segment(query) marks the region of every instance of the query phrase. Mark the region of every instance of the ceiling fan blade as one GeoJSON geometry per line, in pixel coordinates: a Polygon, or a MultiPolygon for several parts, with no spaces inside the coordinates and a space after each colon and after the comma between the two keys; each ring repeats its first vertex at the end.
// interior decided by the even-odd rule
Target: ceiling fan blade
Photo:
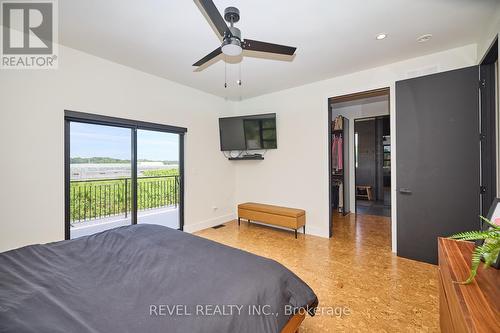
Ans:
{"type": "Polygon", "coordinates": [[[201,66],[207,62],[218,56],[218,55],[222,53],[221,47],[219,47],[192,65],[195,66],[201,66]]]}
{"type": "Polygon", "coordinates": [[[228,27],[225,21],[214,4],[212,0],[197,0],[204,10],[213,25],[217,30],[222,38],[225,34],[228,30],[228,27]]]}
{"type": "Polygon", "coordinates": [[[297,47],[292,47],[283,45],[275,44],[248,39],[244,39],[243,48],[247,50],[279,54],[288,55],[293,55],[297,47]]]}

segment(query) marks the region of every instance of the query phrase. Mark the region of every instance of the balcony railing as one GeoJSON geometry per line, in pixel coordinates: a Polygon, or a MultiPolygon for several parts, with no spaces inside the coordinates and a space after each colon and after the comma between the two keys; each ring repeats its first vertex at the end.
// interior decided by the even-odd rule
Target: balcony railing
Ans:
{"type": "MultiPolygon", "coordinates": [[[[124,215],[126,218],[131,212],[131,178],[117,178],[115,179],[77,180],[71,181],[70,192],[70,208],[71,222],[75,223],[115,216],[124,215]]],[[[137,201],[138,211],[179,205],[179,176],[162,176],[142,177],[138,178],[137,185],[137,201]]]]}

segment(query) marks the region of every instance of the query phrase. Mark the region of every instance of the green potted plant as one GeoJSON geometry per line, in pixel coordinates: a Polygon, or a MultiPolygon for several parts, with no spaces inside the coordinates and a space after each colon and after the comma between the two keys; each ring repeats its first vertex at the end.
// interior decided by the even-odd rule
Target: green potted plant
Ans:
{"type": "Polygon", "coordinates": [[[459,240],[476,240],[477,242],[472,254],[472,259],[470,273],[469,277],[464,281],[459,283],[464,284],[468,284],[473,281],[477,273],[482,258],[484,261],[484,267],[486,268],[493,265],[498,265],[500,249],[500,226],[493,223],[488,219],[481,216],[481,219],[487,224],[489,228],[483,231],[470,231],[456,234],[448,238],[459,240]]]}

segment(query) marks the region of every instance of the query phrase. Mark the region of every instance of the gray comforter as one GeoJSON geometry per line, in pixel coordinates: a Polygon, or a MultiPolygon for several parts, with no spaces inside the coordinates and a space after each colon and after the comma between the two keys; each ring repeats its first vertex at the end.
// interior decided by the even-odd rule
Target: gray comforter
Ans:
{"type": "Polygon", "coordinates": [[[65,332],[177,332],[181,333],[268,332],[280,332],[290,317],[290,310],[318,303],[313,291],[298,277],[279,263],[205,239],[164,227],[151,225],[136,225],[118,228],[90,236],[43,245],[32,245],[0,254],[0,332],[65,332]]]}

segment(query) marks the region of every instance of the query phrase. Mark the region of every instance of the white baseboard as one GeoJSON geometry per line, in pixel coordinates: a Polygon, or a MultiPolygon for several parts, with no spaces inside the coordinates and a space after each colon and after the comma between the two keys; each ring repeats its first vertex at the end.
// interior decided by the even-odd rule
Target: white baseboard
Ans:
{"type": "MultiPolygon", "coordinates": [[[[194,224],[184,225],[184,231],[191,233],[206,229],[225,223],[232,221],[237,219],[237,214],[233,213],[203,221],[194,224]]],[[[325,232],[321,229],[310,226],[306,224],[306,234],[326,238],[328,238],[328,231],[325,232]]],[[[292,229],[267,224],[254,221],[250,222],[252,223],[259,224],[276,228],[290,231],[292,229]]],[[[302,228],[298,230],[298,233],[303,233],[302,228]]],[[[244,219],[240,222],[245,223],[244,219]]]]}
{"type": "Polygon", "coordinates": [[[236,214],[232,213],[232,214],[225,215],[207,220],[206,220],[192,224],[185,225],[184,227],[184,231],[191,233],[216,226],[236,219],[236,214]]]}
{"type": "MultiPolygon", "coordinates": [[[[309,235],[320,236],[318,237],[328,238],[328,233],[325,234],[322,230],[312,227],[306,224],[306,234],[309,235]]],[[[250,222],[253,224],[257,224],[261,225],[289,231],[293,231],[292,229],[284,227],[268,224],[255,221],[250,222]]],[[[300,234],[300,233],[304,233],[303,228],[299,228],[297,232],[300,234]]],[[[246,219],[242,219],[241,221],[242,223],[246,223],[246,219]]]]}

